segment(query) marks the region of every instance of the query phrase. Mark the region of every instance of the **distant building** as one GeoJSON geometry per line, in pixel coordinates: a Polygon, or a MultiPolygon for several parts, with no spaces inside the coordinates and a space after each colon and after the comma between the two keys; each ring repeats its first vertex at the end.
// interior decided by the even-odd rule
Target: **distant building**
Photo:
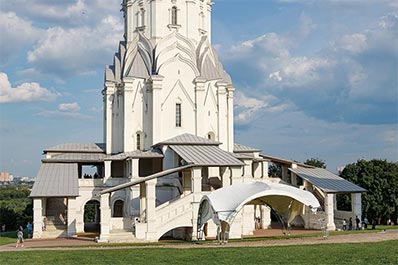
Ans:
{"type": "Polygon", "coordinates": [[[7,182],[11,181],[10,174],[7,172],[1,172],[0,175],[0,182],[7,182]]]}

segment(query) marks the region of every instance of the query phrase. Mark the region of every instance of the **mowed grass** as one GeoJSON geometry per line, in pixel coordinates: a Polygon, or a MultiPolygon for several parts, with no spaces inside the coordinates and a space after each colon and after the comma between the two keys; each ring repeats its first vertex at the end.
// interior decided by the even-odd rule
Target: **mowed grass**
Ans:
{"type": "Polygon", "coordinates": [[[103,250],[105,249],[82,250],[74,250],[60,251],[56,250],[46,251],[38,251],[4,252],[0,253],[0,264],[173,264],[173,265],[184,264],[294,264],[398,264],[398,241],[384,241],[386,242],[370,243],[332,244],[316,245],[285,246],[265,247],[228,247],[173,249],[167,248],[117,249],[103,250]]]}
{"type": "Polygon", "coordinates": [[[17,239],[17,232],[15,231],[10,231],[6,232],[1,232],[0,235],[0,245],[4,245],[12,243],[16,243],[17,239]]]}

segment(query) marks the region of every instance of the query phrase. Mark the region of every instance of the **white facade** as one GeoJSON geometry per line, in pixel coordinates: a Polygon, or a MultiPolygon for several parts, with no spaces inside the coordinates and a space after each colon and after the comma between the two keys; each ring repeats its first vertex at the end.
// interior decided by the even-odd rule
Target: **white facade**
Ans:
{"type": "Polygon", "coordinates": [[[233,152],[233,96],[234,88],[230,77],[224,70],[210,41],[211,1],[194,0],[186,1],[179,0],[171,1],[159,1],[124,1],[123,8],[125,23],[125,40],[120,43],[119,50],[114,59],[114,65],[106,67],[104,95],[104,140],[107,154],[112,154],[137,150],[149,150],[152,145],[180,134],[188,133],[218,141],[222,143],[221,149],[233,152]]]}

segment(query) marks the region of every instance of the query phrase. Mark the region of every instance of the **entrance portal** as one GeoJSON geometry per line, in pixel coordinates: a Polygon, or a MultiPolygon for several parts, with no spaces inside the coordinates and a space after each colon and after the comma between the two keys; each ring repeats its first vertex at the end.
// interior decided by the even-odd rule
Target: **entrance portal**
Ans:
{"type": "Polygon", "coordinates": [[[86,204],[84,208],[84,231],[87,232],[100,232],[100,203],[95,200],[91,200],[86,203],[86,204]]]}

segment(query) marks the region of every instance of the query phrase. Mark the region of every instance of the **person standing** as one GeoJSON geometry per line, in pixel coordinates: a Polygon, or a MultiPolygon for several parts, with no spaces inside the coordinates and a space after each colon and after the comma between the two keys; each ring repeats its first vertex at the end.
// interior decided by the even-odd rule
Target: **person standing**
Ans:
{"type": "Polygon", "coordinates": [[[357,215],[355,220],[356,222],[356,230],[360,230],[360,219],[358,217],[357,215]]]}
{"type": "Polygon", "coordinates": [[[345,218],[343,221],[343,226],[342,227],[343,231],[346,231],[347,229],[347,223],[345,218]]]}
{"type": "Polygon", "coordinates": [[[19,228],[17,234],[17,238],[16,249],[19,246],[24,247],[23,231],[19,228]]]}
{"type": "Polygon", "coordinates": [[[353,224],[352,217],[350,217],[349,220],[349,226],[348,230],[352,230],[353,228],[353,224]]]}
{"type": "Polygon", "coordinates": [[[364,227],[366,230],[369,223],[368,219],[367,218],[366,216],[364,219],[364,227]]]}
{"type": "Polygon", "coordinates": [[[27,230],[28,238],[31,238],[32,236],[32,225],[29,221],[27,225],[27,230]]]}

